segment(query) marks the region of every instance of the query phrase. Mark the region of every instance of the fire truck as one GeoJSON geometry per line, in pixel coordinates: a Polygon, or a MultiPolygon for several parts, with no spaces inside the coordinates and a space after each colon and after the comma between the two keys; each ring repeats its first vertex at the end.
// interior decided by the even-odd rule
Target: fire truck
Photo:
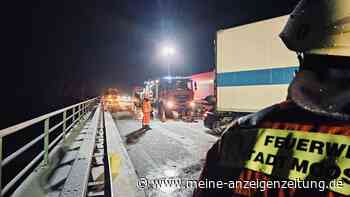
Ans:
{"type": "Polygon", "coordinates": [[[164,77],[159,79],[146,81],[144,91],[144,96],[146,96],[151,100],[154,111],[158,114],[158,116],[161,120],[165,120],[165,118],[172,118],[176,119],[181,118],[186,118],[190,115],[193,110],[195,106],[194,97],[194,90],[192,81],[190,77],[164,77]]]}

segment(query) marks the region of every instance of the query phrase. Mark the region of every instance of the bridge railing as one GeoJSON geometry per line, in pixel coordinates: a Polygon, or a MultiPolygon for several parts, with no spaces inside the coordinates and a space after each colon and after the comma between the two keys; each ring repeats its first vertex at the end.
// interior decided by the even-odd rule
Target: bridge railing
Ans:
{"type": "Polygon", "coordinates": [[[95,98],[49,113],[27,121],[20,123],[10,127],[0,130],[0,196],[4,196],[17,182],[20,179],[36,164],[43,158],[43,164],[44,166],[48,164],[49,150],[61,139],[65,139],[66,133],[75,126],[88,111],[89,107],[96,103],[97,98],[95,98]],[[3,154],[3,141],[5,137],[18,132],[33,125],[39,124],[40,123],[44,125],[43,133],[31,141],[27,143],[17,150],[5,158],[2,158],[3,154]],[[3,187],[1,181],[3,177],[2,168],[37,143],[43,139],[44,146],[42,151],[40,149],[40,153],[23,168],[12,180],[3,187]],[[62,121],[54,125],[50,125],[50,118],[62,114],[62,121]],[[58,128],[62,128],[61,132],[55,139],[50,142],[49,139],[49,134],[58,129],[58,128]],[[70,114],[68,118],[66,114],[70,114]],[[67,125],[70,121],[71,125],[67,125]]]}

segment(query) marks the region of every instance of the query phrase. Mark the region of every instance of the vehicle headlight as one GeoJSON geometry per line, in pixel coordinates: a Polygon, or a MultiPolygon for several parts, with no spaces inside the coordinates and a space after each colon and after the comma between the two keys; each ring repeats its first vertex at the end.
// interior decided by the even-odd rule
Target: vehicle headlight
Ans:
{"type": "Polygon", "coordinates": [[[195,102],[191,101],[193,102],[190,102],[190,107],[194,108],[195,106],[195,102]]]}
{"type": "Polygon", "coordinates": [[[169,100],[166,104],[166,107],[170,109],[174,107],[174,102],[170,101],[169,100]]]}

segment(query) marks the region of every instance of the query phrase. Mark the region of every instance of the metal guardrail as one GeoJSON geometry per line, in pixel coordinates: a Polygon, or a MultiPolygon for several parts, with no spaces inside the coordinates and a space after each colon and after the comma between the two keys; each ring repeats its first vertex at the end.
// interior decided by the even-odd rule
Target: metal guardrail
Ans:
{"type": "Polygon", "coordinates": [[[88,128],[84,129],[81,135],[83,135],[81,139],[85,139],[80,143],[78,152],[75,157],[75,159],[72,165],[68,175],[64,181],[64,185],[60,192],[60,197],[86,197],[88,190],[88,184],[89,178],[92,178],[92,172],[91,170],[93,154],[95,149],[96,136],[99,122],[101,109],[100,104],[92,115],[91,120],[88,120],[88,128]]]}
{"type": "Polygon", "coordinates": [[[105,173],[104,179],[105,177],[104,184],[105,184],[104,191],[104,196],[109,197],[113,197],[112,178],[112,174],[111,170],[109,153],[107,143],[107,139],[105,121],[105,114],[104,110],[101,111],[102,115],[102,124],[104,143],[103,145],[104,149],[104,156],[103,160],[104,166],[104,175],[105,173]]]}
{"type": "Polygon", "coordinates": [[[4,196],[15,184],[25,174],[43,157],[43,164],[44,166],[48,164],[49,149],[51,149],[61,138],[65,139],[66,133],[68,131],[88,112],[88,107],[92,105],[98,98],[94,98],[53,112],[49,113],[27,121],[20,123],[10,127],[0,130],[0,196],[4,196]],[[15,133],[38,123],[44,123],[44,128],[43,133],[8,156],[6,158],[2,158],[3,152],[2,146],[4,137],[15,133]],[[6,185],[2,188],[2,168],[31,147],[38,142],[44,138],[44,150],[41,150],[39,154],[27,165],[6,185]],[[62,125],[62,130],[60,134],[49,144],[49,134],[58,128],[62,125]],[[62,120],[59,124],[53,125],[50,129],[50,118],[58,115],[62,113],[62,120]],[[67,126],[67,122],[72,118],[71,124],[67,126]],[[71,109],[71,114],[68,118],[67,114],[71,109]]]}

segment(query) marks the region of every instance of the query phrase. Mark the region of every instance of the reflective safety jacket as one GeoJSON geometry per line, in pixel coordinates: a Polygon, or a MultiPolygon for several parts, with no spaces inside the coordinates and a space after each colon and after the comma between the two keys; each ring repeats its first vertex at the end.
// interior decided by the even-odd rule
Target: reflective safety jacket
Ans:
{"type": "Polygon", "coordinates": [[[235,120],[230,129],[225,132],[220,140],[208,151],[206,161],[193,197],[202,197],[217,196],[221,197],[242,196],[331,196],[350,196],[350,121],[340,120],[314,114],[299,107],[290,101],[272,106],[256,113],[235,120]]]}
{"type": "Polygon", "coordinates": [[[145,101],[143,101],[142,112],[145,113],[150,113],[151,111],[151,106],[150,101],[143,100],[145,101]]]}

